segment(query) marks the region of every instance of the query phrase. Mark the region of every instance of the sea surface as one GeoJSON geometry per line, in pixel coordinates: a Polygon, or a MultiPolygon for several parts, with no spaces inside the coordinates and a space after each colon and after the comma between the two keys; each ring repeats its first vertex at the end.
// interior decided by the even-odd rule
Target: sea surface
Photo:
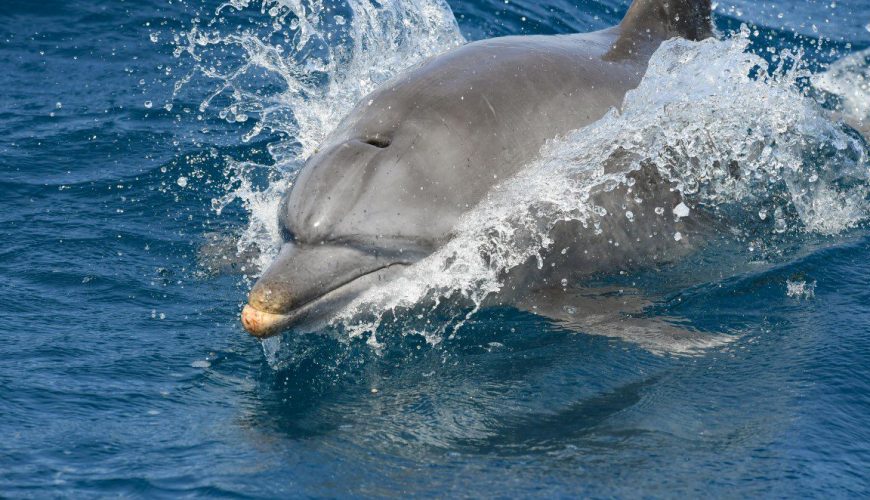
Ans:
{"type": "MultiPolygon", "coordinates": [[[[651,343],[615,332],[584,331],[515,308],[474,308],[505,269],[458,273],[410,273],[429,287],[372,292],[368,321],[341,318],[318,334],[288,333],[262,344],[247,335],[237,320],[247,292],[280,243],[275,220],[276,206],[299,167],[356,101],[407,66],[466,42],[495,36],[593,31],[617,24],[628,1],[502,0],[280,0],[0,0],[0,484],[0,498],[225,497],[260,498],[378,496],[519,497],[865,497],[870,495],[870,252],[868,146],[858,129],[870,122],[870,4],[865,0],[723,1],[716,4],[717,41],[663,46],[640,88],[618,113],[583,131],[555,140],[527,170],[528,178],[569,186],[596,156],[580,154],[638,137],[675,155],[673,179],[695,211],[708,210],[721,227],[722,241],[671,267],[598,277],[599,284],[653,297],[641,316],[653,324],[662,317],[712,341],[694,350],[659,339],[651,343]],[[745,184],[724,183],[703,159],[739,157],[745,184]],[[435,312],[427,300],[461,297],[435,312]]],[[[512,199],[509,181],[499,203],[477,208],[442,259],[474,259],[489,222],[519,219],[536,198],[512,199]]],[[[547,218],[570,217],[583,207],[564,193],[547,218]]],[[[531,251],[511,241],[501,243],[508,253],[531,251]]]]}

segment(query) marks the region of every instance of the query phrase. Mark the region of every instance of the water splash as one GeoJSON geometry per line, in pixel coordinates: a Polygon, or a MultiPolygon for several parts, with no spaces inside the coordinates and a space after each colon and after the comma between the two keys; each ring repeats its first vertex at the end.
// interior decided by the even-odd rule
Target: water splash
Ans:
{"type": "Polygon", "coordinates": [[[174,94],[178,94],[199,74],[216,83],[200,105],[201,113],[215,107],[219,117],[230,122],[245,124],[253,122],[242,138],[246,142],[267,133],[279,138],[268,145],[273,165],[230,161],[225,171],[225,194],[213,201],[217,212],[239,199],[251,216],[249,225],[239,239],[239,252],[244,253],[255,247],[262,251],[259,261],[261,269],[273,259],[281,240],[277,222],[277,204],[299,167],[361,98],[404,69],[432,56],[464,43],[451,10],[444,0],[406,2],[399,0],[350,0],[327,4],[321,0],[231,0],[219,6],[212,18],[195,18],[192,28],[175,36],[175,56],[191,58],[195,68],[176,83],[174,94]],[[257,178],[268,178],[265,187],[257,178]]]}
{"type": "Polygon", "coordinates": [[[786,293],[788,297],[793,298],[807,300],[811,299],[815,297],[815,290],[817,285],[817,281],[810,282],[799,280],[791,281],[793,280],[786,280],[786,293]]]}
{"type": "MultiPolygon", "coordinates": [[[[601,231],[609,217],[626,217],[597,205],[598,196],[623,185],[631,193],[631,174],[651,162],[663,178],[673,183],[687,207],[699,207],[723,221],[735,234],[756,245],[751,239],[798,233],[836,234],[859,223],[868,215],[867,197],[868,163],[864,144],[827,118],[825,112],[796,86],[796,79],[806,76],[800,69],[774,70],[761,58],[747,52],[750,43],[747,30],[729,40],[667,41],[653,56],[641,85],[627,95],[621,110],[613,110],[600,121],[546,144],[539,159],[490,193],[486,200],[463,217],[456,231],[457,236],[437,252],[407,270],[401,278],[363,294],[338,316],[335,323],[347,326],[351,336],[378,331],[385,318],[401,317],[400,312],[429,302],[435,309],[443,299],[459,299],[471,305],[470,312],[457,316],[458,325],[476,311],[487,297],[502,290],[507,271],[537,258],[554,243],[550,232],[561,221],[579,221],[586,230],[585,241],[611,243],[620,236],[601,231]]],[[[438,343],[449,328],[442,325],[423,332],[431,342],[438,343]]],[[[782,53],[792,64],[778,66],[800,68],[800,55],[782,53]]]]}
{"type": "Polygon", "coordinates": [[[866,136],[870,138],[870,49],[847,56],[832,64],[827,72],[814,76],[813,81],[815,86],[839,98],[840,103],[838,110],[842,115],[845,121],[860,131],[866,136]]]}
{"type": "MultiPolygon", "coordinates": [[[[443,303],[460,302],[447,320],[426,320],[404,331],[422,334],[433,344],[458,328],[492,296],[503,289],[507,272],[535,259],[540,263],[553,244],[552,229],[564,221],[578,221],[590,242],[615,239],[605,229],[614,216],[632,224],[635,214],[630,209],[616,214],[595,202],[604,193],[622,189],[632,192],[633,174],[649,163],[680,194],[680,205],[655,210],[659,216],[692,218],[703,212],[721,220],[749,248],[763,247],[779,236],[801,233],[836,234],[861,222],[867,214],[867,158],[864,144],[837,125],[795,82],[808,76],[797,53],[781,52],[776,68],[750,52],[749,32],[745,28],[729,40],[668,41],[655,53],[640,87],[627,95],[623,106],[592,125],[546,143],[538,160],[492,191],[485,200],[462,218],[452,241],[392,282],[368,291],[335,317],[333,323],[354,337],[370,333],[369,344],[379,346],[375,334],[387,318],[400,318],[402,311],[417,307],[436,311],[443,303]]],[[[292,185],[293,174],[359,99],[404,68],[463,42],[449,8],[442,1],[416,2],[350,0],[334,8],[317,1],[234,0],[218,9],[217,20],[258,7],[269,21],[259,32],[241,30],[225,35],[214,20],[197,24],[177,41],[177,55],[187,54],[197,62],[196,69],[219,83],[200,108],[219,107],[219,116],[237,123],[256,117],[244,140],[268,131],[279,137],[268,146],[275,165],[231,161],[226,171],[226,194],[213,202],[217,211],[240,199],[251,219],[239,241],[239,252],[259,248],[261,269],[270,263],[281,243],[276,216],[282,194],[292,185]],[[226,51],[239,50],[235,65],[226,63],[226,51]],[[267,171],[265,186],[255,180],[267,171]]],[[[675,231],[672,239],[678,243],[687,236],[675,231]]]]}

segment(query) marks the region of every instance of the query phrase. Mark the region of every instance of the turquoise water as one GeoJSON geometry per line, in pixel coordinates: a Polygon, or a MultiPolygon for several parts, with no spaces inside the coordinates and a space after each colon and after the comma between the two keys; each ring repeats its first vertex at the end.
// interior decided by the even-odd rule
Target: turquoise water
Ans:
{"type": "MultiPolygon", "coordinates": [[[[260,247],[269,246],[251,224],[269,210],[230,196],[247,180],[259,191],[278,184],[294,164],[280,146],[298,141],[287,121],[245,141],[254,120],[222,119],[220,110],[235,102],[225,93],[200,112],[200,103],[215,89],[215,81],[192,69],[242,65],[251,54],[227,44],[196,59],[173,53],[194,26],[227,34],[268,31],[273,18],[256,1],[240,14],[227,9],[216,15],[217,1],[4,1],[0,12],[0,201],[0,288],[3,298],[0,370],[0,497],[200,496],[258,497],[430,495],[483,496],[864,496],[870,492],[870,337],[870,236],[863,221],[830,235],[794,232],[764,241],[764,256],[739,252],[732,262],[714,251],[658,274],[640,273],[629,278],[652,289],[663,279],[671,283],[653,307],[658,314],[680,318],[704,332],[726,332],[732,341],[694,356],[654,353],[630,341],[570,331],[557,323],[510,308],[486,309],[474,315],[455,336],[436,343],[399,329],[379,331],[380,350],[335,331],[285,336],[276,354],[245,334],[237,319],[257,264],[236,252],[236,242],[256,235],[260,247]],[[243,164],[259,165],[242,178],[237,173],[243,164]]],[[[801,47],[809,70],[821,73],[831,62],[870,48],[870,6],[861,0],[835,2],[728,2],[717,7],[716,26],[725,34],[747,23],[757,28],[750,51],[768,58],[779,49],[801,47]]],[[[616,24],[627,6],[623,2],[501,1],[449,2],[462,36],[470,40],[502,35],[588,31],[616,24]]],[[[280,85],[266,71],[252,80],[256,102],[267,103],[280,85]]]]}

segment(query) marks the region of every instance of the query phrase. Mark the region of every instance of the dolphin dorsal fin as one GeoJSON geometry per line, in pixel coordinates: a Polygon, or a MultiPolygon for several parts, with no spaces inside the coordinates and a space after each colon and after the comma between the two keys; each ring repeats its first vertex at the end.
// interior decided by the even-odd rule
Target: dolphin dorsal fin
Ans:
{"type": "Polygon", "coordinates": [[[634,0],[619,27],[620,34],[608,56],[613,59],[628,57],[635,52],[634,47],[642,43],[654,40],[665,40],[670,38],[679,37],[697,41],[713,36],[711,16],[712,10],[711,0],[634,0]]]}

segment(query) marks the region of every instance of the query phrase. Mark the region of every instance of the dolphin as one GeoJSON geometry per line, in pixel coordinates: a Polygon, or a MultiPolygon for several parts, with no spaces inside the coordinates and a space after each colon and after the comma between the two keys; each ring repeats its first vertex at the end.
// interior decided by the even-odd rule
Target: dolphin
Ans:
{"type": "MultiPolygon", "coordinates": [[[[549,36],[510,36],[469,43],[422,62],[364,97],[308,160],[279,207],[279,220],[284,243],[276,259],[253,286],[240,320],[251,335],[264,339],[292,327],[300,329],[323,321],[368,288],[391,278],[448,242],[460,217],[480,202],[497,182],[509,178],[536,157],[547,140],[597,121],[610,110],[620,106],[626,93],[640,84],[650,57],[663,41],[676,37],[699,41],[712,35],[711,0],[635,0],[618,26],[592,33],[549,36]]],[[[630,254],[609,249],[584,253],[569,264],[594,272],[630,260],[642,260],[637,253],[630,254]]],[[[640,176],[651,199],[677,196],[668,190],[658,188],[654,176],[640,176]]],[[[652,243],[646,255],[655,257],[664,247],[652,243]]],[[[608,229],[631,240],[635,235],[616,227],[608,229]]],[[[632,226],[644,226],[642,218],[632,226]]]]}

